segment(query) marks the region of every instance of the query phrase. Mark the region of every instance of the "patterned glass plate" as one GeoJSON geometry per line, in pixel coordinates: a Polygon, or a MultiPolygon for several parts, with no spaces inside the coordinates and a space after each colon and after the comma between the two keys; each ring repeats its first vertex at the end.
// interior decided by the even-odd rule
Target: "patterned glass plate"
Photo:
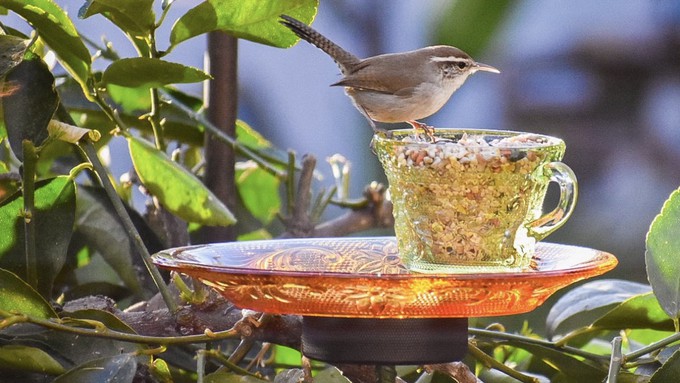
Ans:
{"type": "Polygon", "coordinates": [[[169,249],[155,254],[152,259],[158,266],[190,275],[213,287],[237,306],[268,313],[362,318],[418,318],[495,316],[521,313],[533,310],[559,289],[580,280],[599,275],[616,267],[617,259],[609,253],[587,248],[538,242],[531,269],[525,271],[464,274],[419,274],[410,272],[400,263],[395,237],[372,237],[368,238],[330,238],[273,240],[212,244],[169,249]]]}

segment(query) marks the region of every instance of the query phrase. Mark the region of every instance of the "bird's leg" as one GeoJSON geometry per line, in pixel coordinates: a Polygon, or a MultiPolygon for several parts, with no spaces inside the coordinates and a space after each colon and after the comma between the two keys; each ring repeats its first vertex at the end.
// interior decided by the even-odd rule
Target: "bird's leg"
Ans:
{"type": "Polygon", "coordinates": [[[435,129],[435,128],[424,123],[418,121],[412,120],[408,121],[405,121],[413,127],[416,132],[422,130],[433,143],[437,141],[437,140],[434,135],[435,129]]]}
{"type": "Polygon", "coordinates": [[[385,129],[378,127],[375,122],[369,115],[367,111],[363,107],[356,103],[354,103],[357,108],[365,118],[366,118],[370,125],[373,131],[374,135],[384,135],[385,137],[389,137],[390,135],[389,131],[385,129]]]}

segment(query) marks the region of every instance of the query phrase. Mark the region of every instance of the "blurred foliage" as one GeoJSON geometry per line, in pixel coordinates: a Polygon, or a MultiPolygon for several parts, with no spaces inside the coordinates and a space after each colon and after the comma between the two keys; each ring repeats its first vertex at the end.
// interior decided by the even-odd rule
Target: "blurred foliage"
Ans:
{"type": "Polygon", "coordinates": [[[495,34],[498,29],[518,2],[514,0],[461,0],[448,3],[448,8],[440,13],[438,22],[434,30],[435,35],[433,40],[438,44],[451,45],[461,49],[473,57],[479,56],[495,34]]]}

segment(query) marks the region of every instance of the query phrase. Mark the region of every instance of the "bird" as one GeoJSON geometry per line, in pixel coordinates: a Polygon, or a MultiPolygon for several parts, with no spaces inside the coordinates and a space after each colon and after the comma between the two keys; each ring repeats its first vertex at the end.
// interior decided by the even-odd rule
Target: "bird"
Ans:
{"type": "Polygon", "coordinates": [[[285,14],[280,16],[279,22],[291,30],[294,34],[325,52],[336,62],[344,78],[330,86],[342,86],[354,105],[366,118],[375,132],[380,131],[374,122],[391,123],[408,122],[416,131],[423,130],[434,141],[434,128],[418,121],[435,113],[443,107],[457,89],[461,87],[469,76],[479,71],[501,73],[496,67],[474,61],[467,53],[453,46],[442,45],[430,46],[406,52],[383,54],[362,59],[347,51],[303,22],[285,14]]]}

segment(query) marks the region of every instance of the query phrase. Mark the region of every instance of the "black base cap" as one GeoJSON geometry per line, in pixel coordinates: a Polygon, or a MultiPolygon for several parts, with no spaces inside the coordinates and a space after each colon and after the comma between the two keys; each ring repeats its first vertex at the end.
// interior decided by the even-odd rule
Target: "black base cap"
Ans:
{"type": "Polygon", "coordinates": [[[444,363],[461,360],[467,352],[468,332],[468,318],[381,319],[357,318],[303,317],[302,338],[302,353],[309,358],[334,363],[400,365],[444,363]]]}

